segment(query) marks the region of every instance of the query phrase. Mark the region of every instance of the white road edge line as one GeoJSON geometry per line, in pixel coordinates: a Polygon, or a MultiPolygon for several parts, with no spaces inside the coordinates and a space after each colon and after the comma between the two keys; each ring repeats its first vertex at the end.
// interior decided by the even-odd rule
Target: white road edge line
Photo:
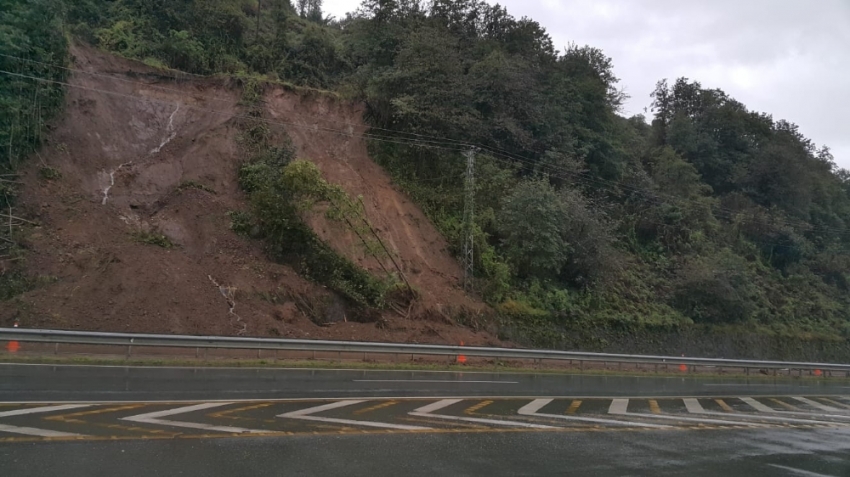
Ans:
{"type": "Polygon", "coordinates": [[[776,468],[785,470],[800,476],[809,477],[836,477],[828,474],[823,474],[801,469],[799,469],[782,465],[769,463],[768,465],[776,468]]]}
{"type": "Polygon", "coordinates": [[[355,420],[314,416],[312,414],[325,411],[366,402],[368,400],[362,399],[360,400],[343,400],[290,412],[278,415],[277,417],[340,424],[402,430],[430,430],[430,427],[396,424],[383,422],[355,420]]]}
{"type": "Polygon", "coordinates": [[[558,427],[522,422],[501,420],[482,418],[467,417],[441,414],[432,414],[432,412],[439,410],[464,400],[461,399],[444,399],[419,408],[407,414],[420,417],[477,423],[513,427],[518,427],[538,429],[554,429],[558,427]]]}
{"type": "MultiPolygon", "coordinates": [[[[308,397],[274,398],[260,396],[252,398],[214,399],[159,399],[147,400],[143,399],[89,400],[68,400],[64,401],[54,400],[4,401],[0,398],[0,404],[11,405],[64,404],[107,405],[124,404],[188,404],[204,402],[229,403],[273,402],[302,402],[313,401],[318,402],[332,400],[334,397],[308,397]]],[[[468,399],[530,400],[537,399],[557,399],[604,400],[617,398],[612,396],[600,395],[478,395],[413,396],[402,395],[352,396],[348,399],[381,400],[396,400],[411,401],[449,398],[468,399]]],[[[695,397],[707,399],[720,398],[724,399],[737,398],[737,396],[721,395],[705,395],[693,396],[673,395],[634,396],[632,399],[682,399],[690,397],[695,397]]],[[[821,396],[850,401],[850,396],[832,395],[818,395],[821,396]]],[[[787,395],[777,395],[771,397],[790,397],[787,395]]]]}
{"type": "MultiPolygon", "coordinates": [[[[627,409],[629,399],[614,399],[609,408],[609,414],[637,417],[648,419],[653,419],[670,420],[684,422],[692,422],[705,424],[741,426],[742,425],[752,427],[763,427],[764,425],[750,422],[734,421],[715,419],[687,417],[679,415],[674,415],[652,414],[628,412],[627,409]]],[[[691,409],[698,410],[691,401],[691,407],[687,410],[692,413],[691,409]]],[[[697,400],[697,406],[702,409],[697,400]]],[[[688,408],[688,402],[684,403],[688,408]]]]}
{"type": "MultiPolygon", "coordinates": [[[[0,424],[0,431],[17,434],[44,437],[85,437],[85,435],[37,428],[0,424]]],[[[0,418],[5,417],[34,414],[88,407],[91,405],[85,404],[68,404],[64,405],[60,405],[31,408],[0,412],[0,418]]]]}
{"type": "Polygon", "coordinates": [[[354,379],[353,382],[374,383],[445,383],[468,384],[479,384],[483,383],[490,384],[520,384],[516,381],[502,381],[480,380],[444,380],[412,379],[354,379]]]}
{"type": "Polygon", "coordinates": [[[165,410],[125,417],[121,419],[123,420],[140,423],[176,427],[231,433],[269,433],[273,431],[226,426],[219,426],[208,424],[160,419],[162,417],[171,416],[233,404],[232,402],[211,402],[165,410]]]}
{"type": "Polygon", "coordinates": [[[536,399],[518,410],[518,415],[533,416],[560,419],[569,421],[611,425],[630,427],[641,427],[657,429],[671,429],[672,426],[610,419],[584,417],[554,414],[540,413],[538,411],[554,400],[546,398],[547,399],[536,399]]]}

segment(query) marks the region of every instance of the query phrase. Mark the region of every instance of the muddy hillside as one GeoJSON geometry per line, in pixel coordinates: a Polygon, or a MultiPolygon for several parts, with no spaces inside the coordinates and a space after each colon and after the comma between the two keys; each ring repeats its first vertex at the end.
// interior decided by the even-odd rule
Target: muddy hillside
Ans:
{"type": "MultiPolygon", "coordinates": [[[[174,78],[143,65],[79,45],[72,49],[73,62],[64,112],[54,124],[47,144],[31,158],[23,175],[19,213],[33,221],[23,240],[27,273],[38,278],[39,286],[6,304],[0,313],[3,326],[18,318],[22,326],[63,329],[428,342],[495,344],[497,340],[485,332],[457,326],[451,316],[480,314],[485,306],[466,296],[459,285],[462,272],[445,241],[421,211],[394,186],[389,176],[369,158],[364,140],[358,135],[367,129],[361,118],[362,108],[319,93],[310,94],[269,87],[264,97],[265,116],[286,130],[297,148],[298,157],[315,162],[328,182],[342,186],[352,197],[361,196],[369,219],[421,297],[404,315],[391,309],[371,323],[352,323],[346,301],[266,257],[262,242],[238,235],[231,230],[231,212],[249,210],[246,199],[237,182],[237,170],[244,158],[237,140],[240,90],[233,82],[218,78],[174,78]]],[[[337,251],[368,270],[379,274],[381,264],[366,256],[355,235],[318,213],[310,222],[316,233],[337,251]]]]}

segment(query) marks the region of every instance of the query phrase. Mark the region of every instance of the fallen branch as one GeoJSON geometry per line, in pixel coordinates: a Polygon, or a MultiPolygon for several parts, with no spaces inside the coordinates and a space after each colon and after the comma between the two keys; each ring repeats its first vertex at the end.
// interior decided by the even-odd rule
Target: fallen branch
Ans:
{"type": "Polygon", "coordinates": [[[406,313],[401,307],[400,307],[394,303],[390,302],[389,305],[399,316],[405,319],[409,318],[409,314],[410,310],[409,308],[406,313]]]}
{"type": "Polygon", "coordinates": [[[16,220],[33,225],[38,225],[36,222],[30,221],[10,214],[0,213],[0,216],[12,219],[12,220],[16,220]]]}

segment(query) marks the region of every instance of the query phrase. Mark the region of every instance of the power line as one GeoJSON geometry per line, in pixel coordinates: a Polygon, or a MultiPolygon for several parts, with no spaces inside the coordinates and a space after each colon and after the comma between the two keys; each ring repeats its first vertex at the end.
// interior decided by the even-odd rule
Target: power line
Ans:
{"type": "MultiPolygon", "coordinates": [[[[578,180],[585,183],[617,188],[639,194],[660,204],[654,196],[665,197],[674,202],[681,202],[682,198],[657,191],[649,191],[629,186],[618,182],[590,176],[583,172],[571,171],[548,164],[542,164],[530,158],[495,147],[448,138],[401,131],[371,126],[369,130],[376,130],[418,137],[423,139],[416,140],[416,145],[429,144],[446,146],[450,148],[458,147],[462,148],[475,147],[489,152],[495,156],[507,157],[515,161],[527,164],[533,167],[557,171],[568,175],[574,180],[578,180]]],[[[152,84],[138,82],[105,74],[97,73],[0,53],[0,57],[4,57],[17,60],[89,75],[96,76],[133,84],[141,85],[179,94],[187,94],[183,91],[152,84]]],[[[383,135],[364,132],[362,136],[370,139],[400,144],[410,144],[399,141],[413,140],[405,137],[383,135]]],[[[715,205],[711,208],[716,215],[731,221],[738,217],[739,211],[734,210],[715,205]]],[[[848,231],[848,227],[840,228],[816,224],[809,224],[813,230],[820,230],[842,234],[848,231]]],[[[352,128],[361,126],[345,121],[338,121],[319,116],[305,113],[299,115],[315,118],[320,121],[345,125],[352,128]]],[[[775,218],[776,224],[794,228],[800,225],[796,222],[775,218]]],[[[204,98],[233,104],[233,100],[207,95],[200,95],[204,98]]],[[[210,78],[215,76],[186,74],[203,78],[210,78]]],[[[176,70],[168,70],[173,72],[183,73],[176,70]]]]}
{"type": "MultiPolygon", "coordinates": [[[[185,108],[216,114],[226,115],[230,117],[265,123],[270,125],[291,126],[311,130],[315,130],[355,138],[366,138],[384,142],[433,148],[458,152],[462,150],[458,147],[444,147],[433,143],[409,140],[395,140],[366,133],[356,134],[334,129],[307,125],[284,121],[274,121],[242,114],[206,108],[185,104],[180,105],[185,108]]],[[[143,101],[161,104],[176,104],[174,102],[141,97],[133,95],[73,84],[66,82],[27,75],[0,70],[0,73],[44,82],[116,96],[139,101],[143,101]]]]}
{"type": "MultiPolygon", "coordinates": [[[[181,105],[187,109],[191,109],[264,123],[271,125],[286,126],[315,130],[348,137],[369,139],[382,142],[444,150],[457,153],[462,151],[457,145],[435,141],[424,141],[395,138],[391,139],[383,136],[366,133],[357,134],[335,129],[318,127],[283,121],[276,121],[225,111],[216,110],[190,105],[181,105]]],[[[175,102],[143,97],[74,84],[66,82],[6,71],[0,69],[0,73],[44,82],[58,84],[70,87],[121,97],[132,100],[163,104],[173,104],[175,102]]],[[[536,164],[532,160],[521,156],[501,154],[494,154],[494,159],[511,164],[509,159],[530,164],[530,165],[548,167],[554,171],[568,174],[573,179],[593,184],[599,184],[615,187],[622,187],[624,185],[602,179],[589,178],[575,174],[570,171],[543,164],[536,164]]],[[[635,188],[624,187],[644,196],[657,204],[665,203],[655,196],[665,196],[652,191],[648,191],[635,188]]],[[[553,177],[569,180],[569,178],[552,173],[553,177]]],[[[674,196],[667,196],[678,202],[685,200],[674,196]]],[[[738,215],[733,212],[726,218],[731,219],[738,215]]],[[[744,222],[766,224],[765,222],[751,221],[744,220],[744,222]]],[[[647,221],[659,225],[670,225],[664,223],[647,221]]],[[[771,244],[780,247],[789,247],[782,244],[771,244]]],[[[786,223],[790,228],[795,225],[786,223]]]]}
{"type": "MultiPolygon", "coordinates": [[[[0,57],[4,57],[17,60],[65,70],[71,72],[77,73],[114,80],[125,83],[138,85],[156,89],[162,91],[180,94],[186,94],[186,92],[176,89],[122,78],[108,74],[98,73],[45,62],[22,58],[11,55],[0,53],[0,57]]],[[[301,115],[311,117],[324,122],[340,124],[350,127],[365,127],[371,129],[412,136],[430,140],[434,140],[466,147],[473,146],[484,147],[486,146],[474,145],[470,144],[466,141],[462,141],[454,139],[396,130],[392,129],[382,128],[375,126],[362,126],[350,122],[331,119],[322,116],[305,113],[301,113],[301,115]]],[[[204,94],[200,97],[211,100],[224,102],[230,104],[234,103],[233,99],[228,99],[217,96],[204,94]]],[[[218,77],[215,75],[192,75],[202,78],[209,79],[218,77]]]]}

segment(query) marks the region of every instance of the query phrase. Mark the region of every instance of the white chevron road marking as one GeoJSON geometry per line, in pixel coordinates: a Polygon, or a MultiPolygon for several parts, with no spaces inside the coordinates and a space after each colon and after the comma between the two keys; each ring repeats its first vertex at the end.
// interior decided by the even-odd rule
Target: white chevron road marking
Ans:
{"type": "Polygon", "coordinates": [[[204,430],[231,433],[270,433],[274,431],[225,426],[220,426],[208,424],[191,422],[166,420],[160,418],[228,405],[233,403],[227,402],[213,402],[211,403],[205,403],[148,413],[141,414],[122,418],[122,420],[148,424],[204,430]]]}
{"type": "MultiPolygon", "coordinates": [[[[694,422],[700,424],[725,425],[737,426],[762,427],[763,425],[755,423],[739,421],[724,420],[709,418],[702,418],[686,417],[679,415],[670,415],[654,414],[636,413],[627,411],[628,399],[614,399],[609,409],[609,414],[637,417],[648,419],[656,419],[672,421],[689,422],[694,422]]],[[[687,410],[698,410],[691,401],[691,407],[687,410]]]]}
{"type": "MultiPolygon", "coordinates": [[[[4,432],[41,437],[85,437],[85,435],[30,427],[16,426],[0,424],[0,431],[4,432]]],[[[20,409],[10,411],[0,412],[0,418],[7,417],[43,413],[88,407],[91,405],[85,404],[67,404],[63,405],[47,406],[40,407],[20,409]]]]}
{"type": "Polygon", "coordinates": [[[419,417],[434,418],[446,420],[459,421],[476,423],[512,427],[516,427],[538,429],[554,429],[557,427],[523,422],[459,416],[440,414],[431,414],[434,412],[462,401],[462,399],[444,399],[434,403],[418,408],[408,414],[419,417]]]}
{"type": "Polygon", "coordinates": [[[277,417],[339,424],[361,426],[400,430],[429,430],[429,427],[398,424],[382,422],[354,420],[316,416],[312,414],[361,403],[367,400],[342,400],[322,405],[290,412],[278,415],[277,417]]]}
{"type": "Polygon", "coordinates": [[[554,400],[547,398],[545,399],[536,399],[532,401],[518,410],[519,415],[544,417],[549,418],[560,419],[568,421],[630,427],[640,427],[658,429],[672,429],[672,426],[612,419],[595,418],[566,415],[539,413],[538,411],[554,400]]]}

